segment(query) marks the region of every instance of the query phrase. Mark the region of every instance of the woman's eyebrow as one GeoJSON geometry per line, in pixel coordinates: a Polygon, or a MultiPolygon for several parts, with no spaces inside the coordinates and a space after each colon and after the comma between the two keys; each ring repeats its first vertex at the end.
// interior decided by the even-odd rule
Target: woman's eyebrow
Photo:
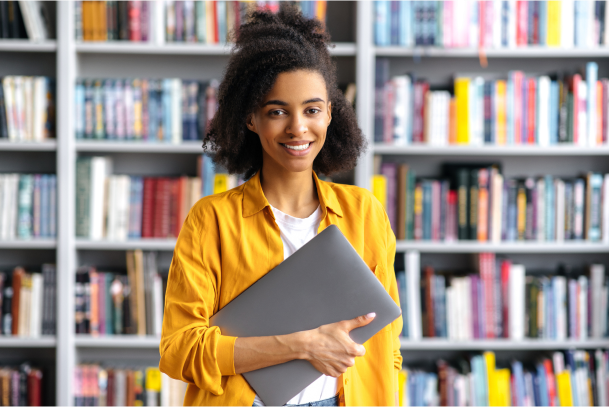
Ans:
{"type": "MultiPolygon", "coordinates": [[[[271,104],[276,105],[286,106],[289,104],[285,102],[280,100],[269,100],[262,105],[262,107],[264,107],[271,104]]],[[[306,100],[301,104],[306,104],[314,102],[325,102],[324,100],[318,97],[306,100]]]]}

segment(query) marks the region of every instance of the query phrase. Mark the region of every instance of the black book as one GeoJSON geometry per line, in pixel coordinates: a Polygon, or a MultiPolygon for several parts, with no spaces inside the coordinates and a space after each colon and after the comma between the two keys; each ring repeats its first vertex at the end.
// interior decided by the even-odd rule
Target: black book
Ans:
{"type": "Polygon", "coordinates": [[[18,1],[7,1],[8,5],[9,34],[9,37],[15,39],[27,39],[27,36],[23,19],[18,1]]]}
{"type": "Polygon", "coordinates": [[[525,238],[525,240],[536,240],[536,228],[534,228],[535,217],[534,214],[534,193],[536,185],[535,181],[531,176],[525,180],[526,211],[525,238]]]}
{"type": "Polygon", "coordinates": [[[0,86],[0,138],[8,138],[8,130],[7,125],[6,110],[3,91],[3,86],[0,86]]]}
{"type": "Polygon", "coordinates": [[[131,304],[131,296],[136,294],[132,292],[127,276],[120,276],[121,280],[123,284],[123,301],[122,305],[123,331],[124,334],[137,334],[137,329],[132,318],[131,304]]]}
{"type": "Polygon", "coordinates": [[[125,1],[117,1],[117,6],[118,38],[120,40],[124,40],[129,41],[129,2],[125,1]]]}
{"type": "Polygon", "coordinates": [[[9,33],[9,26],[8,5],[8,1],[0,1],[0,38],[5,39],[10,38],[9,33]]]}

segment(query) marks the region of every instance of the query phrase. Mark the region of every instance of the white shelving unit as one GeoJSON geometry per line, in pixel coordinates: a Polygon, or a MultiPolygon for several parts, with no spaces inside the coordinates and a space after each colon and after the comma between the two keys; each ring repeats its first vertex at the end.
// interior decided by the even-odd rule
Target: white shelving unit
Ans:
{"type": "MultiPolygon", "coordinates": [[[[55,404],[71,406],[73,369],[78,363],[106,359],[158,361],[159,338],[133,336],[95,337],[74,334],[74,272],[84,262],[108,261],[124,265],[124,251],[133,249],[160,250],[166,266],[171,258],[176,239],[150,239],[119,241],[92,241],[75,239],[75,163],[78,155],[105,154],[115,158],[115,173],[161,174],[176,167],[187,168],[194,174],[197,154],[201,153],[201,142],[186,142],[178,145],[161,143],[111,142],[74,139],[74,82],[78,78],[146,76],[220,79],[230,51],[226,45],[168,44],[161,46],[135,43],[77,43],[74,38],[74,2],[57,2],[57,40],[35,43],[24,41],[0,41],[0,74],[45,74],[57,77],[57,140],[39,144],[0,142],[0,171],[7,172],[41,167],[49,172],[55,170],[58,177],[58,236],[56,240],[0,242],[0,253],[25,253],[28,261],[54,254],[57,265],[57,338],[0,338],[0,351],[21,352],[27,358],[33,347],[55,352],[55,404]],[[28,66],[28,73],[16,71],[20,66],[28,66]],[[21,58],[25,63],[14,64],[21,58]],[[31,62],[40,60],[31,68],[31,62]]],[[[513,146],[448,146],[444,147],[375,145],[373,139],[375,57],[392,57],[391,75],[411,69],[429,75],[431,81],[441,81],[457,68],[445,61],[458,63],[458,70],[479,70],[479,50],[406,49],[393,47],[377,48],[373,45],[373,2],[344,3],[332,1],[328,6],[340,8],[333,18],[354,35],[354,42],[338,42],[330,52],[336,57],[340,81],[357,83],[357,111],[360,128],[368,138],[369,146],[355,170],[355,184],[368,189],[374,154],[382,154],[386,160],[413,162],[413,168],[422,167],[421,174],[433,175],[439,163],[446,160],[462,160],[501,159],[507,176],[511,176],[521,168],[538,168],[561,175],[573,175],[572,168],[609,171],[609,148],[513,146]]],[[[554,256],[560,254],[609,255],[609,245],[584,242],[546,243],[408,242],[399,240],[396,251],[418,250],[425,255],[446,257],[488,251],[535,256],[554,256]]],[[[530,340],[518,341],[500,340],[457,342],[438,339],[425,339],[417,342],[405,340],[401,342],[405,357],[433,358],[438,351],[549,351],[573,347],[592,348],[609,346],[608,340],[583,342],[530,340]]],[[[528,48],[503,50],[487,50],[485,54],[493,70],[507,70],[540,62],[543,67],[561,62],[571,65],[593,58],[599,62],[601,76],[609,75],[609,48],[565,49],[528,48]]],[[[342,40],[346,34],[337,31],[335,38],[342,40]]]]}

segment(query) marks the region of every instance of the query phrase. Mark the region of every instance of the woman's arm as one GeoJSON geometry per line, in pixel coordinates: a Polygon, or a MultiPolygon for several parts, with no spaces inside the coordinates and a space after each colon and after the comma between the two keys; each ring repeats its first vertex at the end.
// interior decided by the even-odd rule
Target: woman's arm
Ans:
{"type": "Polygon", "coordinates": [[[352,319],[322,326],[316,329],[294,333],[287,335],[260,337],[236,338],[234,354],[235,373],[239,374],[282,363],[296,359],[304,359],[309,361],[318,371],[329,376],[337,377],[346,371],[348,367],[353,366],[355,357],[365,355],[365,347],[350,340],[349,332],[353,329],[366,325],[373,320],[374,316],[370,314],[352,319]]]}

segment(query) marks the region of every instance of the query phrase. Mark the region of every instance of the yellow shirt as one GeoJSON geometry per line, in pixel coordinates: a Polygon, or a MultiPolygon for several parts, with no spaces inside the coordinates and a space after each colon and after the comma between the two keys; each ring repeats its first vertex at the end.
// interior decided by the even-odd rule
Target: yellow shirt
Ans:
{"type": "MultiPolygon", "coordinates": [[[[160,347],[160,370],[171,377],[188,383],[184,405],[253,405],[255,392],[241,374],[234,374],[234,346],[236,337],[222,335],[219,327],[209,327],[208,319],[283,260],[284,255],[280,232],[269,204],[263,193],[258,172],[243,185],[223,193],[202,198],[190,210],[176,243],[170,268],[165,301],[165,308],[160,347]]],[[[358,187],[324,182],[313,173],[322,212],[318,233],[333,223],[340,229],[399,306],[399,301],[393,265],[395,256],[395,237],[383,207],[369,191],[358,187]]],[[[380,331],[365,343],[366,355],[355,358],[355,364],[342,375],[341,405],[394,405],[402,361],[399,337],[403,324],[401,316],[380,331]]]]}

